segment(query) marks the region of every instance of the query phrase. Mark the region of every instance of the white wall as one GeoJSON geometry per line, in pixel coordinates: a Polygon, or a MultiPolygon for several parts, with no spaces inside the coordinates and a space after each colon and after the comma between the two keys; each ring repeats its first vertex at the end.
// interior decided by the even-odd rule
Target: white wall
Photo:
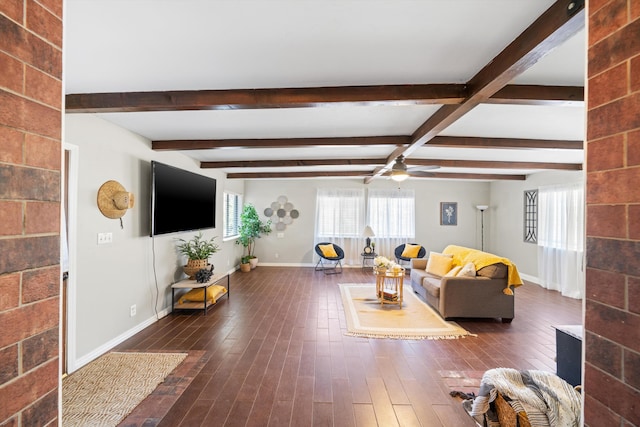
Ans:
{"type": "MultiPolygon", "coordinates": [[[[225,190],[244,194],[244,201],[253,203],[264,220],[263,210],[283,194],[301,214],[279,237],[275,231],[257,241],[256,253],[262,264],[313,265],[313,248],[317,189],[322,187],[375,188],[397,188],[398,184],[386,179],[378,179],[366,186],[361,179],[229,180],[220,172],[200,169],[194,161],[179,153],[152,151],[150,141],[92,115],[65,115],[65,142],[79,147],[79,168],[77,226],[76,319],[75,358],[87,362],[107,350],[118,341],[155,320],[157,312],[161,314],[170,306],[170,284],[183,277],[181,267],[187,261],[176,253],[176,237],[188,238],[196,233],[180,233],[150,238],[150,161],[155,160],[217,179],[217,228],[205,231],[205,237],[217,236],[222,249],[211,258],[217,272],[227,272],[236,267],[243,249],[233,241],[222,242],[222,197],[225,190]],[[120,228],[119,220],[108,219],[99,212],[96,201],[98,189],[106,180],[118,180],[129,191],[135,194],[137,205],[123,216],[124,229],[120,228]],[[113,232],[113,243],[97,246],[97,235],[101,232],[113,232]],[[129,311],[132,304],[137,305],[137,315],[130,318],[129,311]]],[[[441,251],[448,243],[480,248],[480,213],[474,206],[487,203],[491,207],[485,214],[485,250],[508,257],[514,261],[523,274],[535,276],[537,267],[536,246],[522,242],[523,191],[542,185],[583,179],[581,172],[556,172],[534,175],[526,181],[489,183],[440,180],[410,180],[400,184],[401,188],[413,188],[416,192],[416,240],[429,250],[441,251]],[[440,202],[458,202],[458,226],[440,226],[440,202]]]]}
{"type": "MultiPolygon", "coordinates": [[[[490,219],[490,240],[489,251],[498,255],[506,257],[516,264],[518,271],[528,279],[537,281],[537,244],[524,242],[524,231],[523,227],[524,213],[524,191],[536,189],[541,186],[584,181],[584,171],[553,171],[534,174],[530,175],[526,181],[499,181],[491,183],[491,198],[490,207],[485,213],[485,235],[487,230],[487,219],[490,219]]],[[[485,240],[485,250],[487,245],[485,240]]]]}
{"type": "MultiPolygon", "coordinates": [[[[77,266],[75,282],[76,302],[76,354],[70,357],[83,359],[138,327],[155,319],[157,313],[170,307],[171,284],[184,277],[181,268],[187,261],[176,253],[176,237],[189,238],[196,233],[177,233],[150,238],[150,161],[155,160],[217,179],[217,199],[216,228],[204,231],[205,237],[217,236],[216,240],[222,247],[211,259],[218,272],[226,272],[237,264],[242,249],[233,242],[222,242],[222,222],[223,192],[226,188],[242,193],[244,181],[227,181],[224,174],[210,170],[201,170],[195,162],[182,154],[152,151],[150,141],[92,115],[65,115],[65,142],[78,146],[79,170],[77,218],[77,266]],[[116,180],[135,195],[135,206],[124,215],[122,230],[119,220],[105,218],[98,209],[96,201],[98,188],[107,180],[116,180]],[[113,232],[113,244],[97,245],[98,232],[113,232]],[[136,316],[130,317],[130,307],[134,304],[138,307],[136,316]]],[[[184,212],[188,216],[188,206],[184,212]]]]}
{"type": "MultiPolygon", "coordinates": [[[[284,230],[282,239],[275,230],[258,241],[255,252],[261,263],[305,265],[313,264],[313,254],[317,188],[397,188],[398,184],[388,179],[378,179],[366,186],[361,179],[301,179],[299,180],[247,180],[245,184],[245,201],[253,203],[264,221],[268,218],[263,215],[264,209],[268,207],[282,195],[288,199],[300,213],[300,217],[284,230]]],[[[480,230],[479,213],[474,206],[478,204],[488,204],[490,197],[490,184],[485,182],[463,182],[451,180],[409,180],[400,184],[402,188],[413,188],[416,193],[416,242],[425,246],[428,251],[441,251],[448,243],[480,248],[480,230]],[[440,226],[440,202],[458,202],[458,226],[440,226]]],[[[391,257],[394,254],[382,254],[391,257]]]]}

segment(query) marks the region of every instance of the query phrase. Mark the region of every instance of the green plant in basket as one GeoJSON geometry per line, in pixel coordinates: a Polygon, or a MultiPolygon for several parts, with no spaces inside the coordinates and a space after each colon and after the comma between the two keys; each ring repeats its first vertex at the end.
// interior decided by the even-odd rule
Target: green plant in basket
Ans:
{"type": "Polygon", "coordinates": [[[181,242],[177,247],[178,251],[182,254],[188,257],[189,260],[207,260],[213,254],[219,251],[219,246],[214,242],[215,236],[208,240],[203,239],[202,231],[200,233],[189,240],[181,239],[177,239],[181,242]]]}

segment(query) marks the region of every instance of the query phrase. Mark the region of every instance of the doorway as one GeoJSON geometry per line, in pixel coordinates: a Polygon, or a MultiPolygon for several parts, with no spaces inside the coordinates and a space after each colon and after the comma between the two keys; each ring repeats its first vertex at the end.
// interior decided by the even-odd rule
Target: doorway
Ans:
{"type": "Polygon", "coordinates": [[[78,166],[79,147],[65,142],[64,146],[63,163],[61,211],[61,230],[60,234],[61,242],[61,273],[62,277],[61,294],[61,359],[63,376],[76,371],[76,296],[77,208],[78,166]]]}

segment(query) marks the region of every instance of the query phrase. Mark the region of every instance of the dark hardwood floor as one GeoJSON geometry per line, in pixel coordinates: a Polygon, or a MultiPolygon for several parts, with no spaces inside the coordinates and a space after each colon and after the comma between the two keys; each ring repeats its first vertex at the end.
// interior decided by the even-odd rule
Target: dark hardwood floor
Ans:
{"type": "Polygon", "coordinates": [[[582,324],[581,301],[567,298],[533,284],[526,284],[516,290],[516,317],[510,325],[496,320],[460,320],[458,324],[478,336],[451,340],[419,340],[367,339],[344,336],[346,327],[338,283],[375,283],[372,274],[352,267],[337,275],[326,275],[311,268],[260,267],[250,273],[236,273],[231,276],[230,299],[225,298],[205,316],[200,313],[171,314],[118,346],[119,351],[182,351],[190,356],[166,381],[120,425],[127,426],[382,426],[471,427],[475,424],[461,407],[461,400],[448,395],[453,390],[477,392],[481,375],[487,369],[501,367],[555,371],[555,324],[582,324]]]}

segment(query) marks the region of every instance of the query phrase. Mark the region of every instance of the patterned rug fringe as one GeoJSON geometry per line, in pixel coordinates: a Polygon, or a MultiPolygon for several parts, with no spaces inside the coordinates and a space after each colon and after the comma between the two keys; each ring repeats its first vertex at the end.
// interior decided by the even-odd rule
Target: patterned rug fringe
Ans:
{"type": "Polygon", "coordinates": [[[367,333],[345,332],[344,335],[349,336],[363,338],[379,338],[383,339],[386,338],[390,339],[409,340],[422,340],[426,339],[431,340],[441,340],[456,339],[470,337],[477,337],[477,334],[470,334],[472,333],[465,334],[445,335],[439,336],[423,335],[425,336],[409,335],[405,336],[401,335],[397,335],[375,334],[367,333]]]}

